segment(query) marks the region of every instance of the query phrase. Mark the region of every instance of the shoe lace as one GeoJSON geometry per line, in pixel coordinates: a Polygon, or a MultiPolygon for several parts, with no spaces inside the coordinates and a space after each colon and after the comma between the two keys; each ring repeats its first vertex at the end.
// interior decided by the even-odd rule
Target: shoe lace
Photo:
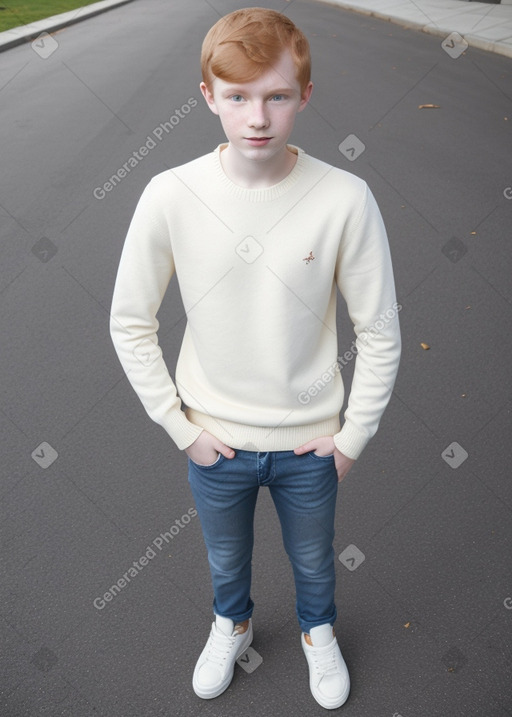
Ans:
{"type": "Polygon", "coordinates": [[[324,676],[335,673],[337,672],[337,668],[335,651],[333,648],[328,650],[316,650],[314,656],[314,663],[316,671],[319,676],[324,676]]]}
{"type": "Polygon", "coordinates": [[[231,636],[227,636],[217,629],[212,632],[209,643],[209,647],[207,657],[208,660],[214,663],[222,665],[227,658],[234,644],[235,639],[235,635],[231,636]]]}

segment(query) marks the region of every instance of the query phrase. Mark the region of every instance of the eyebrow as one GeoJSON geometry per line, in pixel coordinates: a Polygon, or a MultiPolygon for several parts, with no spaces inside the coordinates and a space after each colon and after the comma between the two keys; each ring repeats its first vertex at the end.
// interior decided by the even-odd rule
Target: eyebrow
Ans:
{"type": "MultiPolygon", "coordinates": [[[[296,88],[288,87],[286,88],[281,88],[273,89],[267,93],[264,93],[268,96],[282,94],[287,94],[296,92],[296,88]]],[[[245,90],[238,86],[234,85],[226,88],[222,93],[227,95],[238,94],[244,94],[245,90]]]]}

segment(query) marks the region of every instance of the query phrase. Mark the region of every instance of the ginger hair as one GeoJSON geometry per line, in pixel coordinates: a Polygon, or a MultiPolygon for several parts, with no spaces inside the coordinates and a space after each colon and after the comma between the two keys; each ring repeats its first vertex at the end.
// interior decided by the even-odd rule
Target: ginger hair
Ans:
{"type": "Polygon", "coordinates": [[[237,10],[223,17],[212,27],[204,38],[201,54],[201,66],[203,81],[211,92],[215,76],[230,83],[243,83],[255,80],[275,64],[284,50],[289,49],[296,68],[296,76],[303,94],[309,82],[311,74],[311,60],[309,44],[305,36],[287,16],[273,10],[256,7],[237,10]]]}

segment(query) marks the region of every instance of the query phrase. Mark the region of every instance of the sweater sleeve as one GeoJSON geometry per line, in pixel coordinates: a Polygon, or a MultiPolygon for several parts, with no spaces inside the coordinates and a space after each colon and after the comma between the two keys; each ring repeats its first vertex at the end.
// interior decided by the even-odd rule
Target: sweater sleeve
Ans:
{"type": "Polygon", "coordinates": [[[175,268],[169,231],[162,208],[163,198],[159,196],[160,192],[153,179],[146,188],[138,203],[125,240],[116,279],[111,310],[110,331],[114,346],[127,377],[150,417],[164,428],[180,449],[187,448],[203,430],[189,422],[182,410],[176,387],[170,376],[159,345],[157,333],[159,326],[156,316],[175,268]]]}
{"type": "Polygon", "coordinates": [[[391,397],[400,359],[401,343],[398,315],[401,307],[396,301],[393,273],[387,235],[378,206],[369,188],[365,184],[364,195],[348,223],[343,234],[337,259],[336,276],[337,285],[346,302],[349,315],[353,323],[356,336],[355,345],[357,352],[351,389],[341,431],[334,436],[335,446],[348,457],[357,459],[370,439],[376,432],[383,413],[391,397]]]}

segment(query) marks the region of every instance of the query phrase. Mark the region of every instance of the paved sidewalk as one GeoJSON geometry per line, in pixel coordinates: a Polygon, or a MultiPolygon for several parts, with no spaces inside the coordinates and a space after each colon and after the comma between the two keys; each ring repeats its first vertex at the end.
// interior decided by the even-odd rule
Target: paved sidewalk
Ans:
{"type": "Polygon", "coordinates": [[[42,20],[26,25],[19,26],[0,33],[0,52],[30,41],[38,41],[39,54],[44,54],[46,45],[47,51],[51,51],[52,41],[48,42],[46,33],[49,34],[63,28],[99,14],[132,1],[133,0],[103,0],[99,2],[46,18],[42,20]]]}
{"type": "MultiPolygon", "coordinates": [[[[425,32],[444,37],[443,46],[446,51],[456,57],[470,46],[512,57],[512,0],[502,0],[502,4],[494,4],[456,0],[421,0],[421,6],[413,0],[320,0],[322,1],[400,24],[407,27],[418,28],[425,32]]],[[[132,1],[133,0],[103,0],[97,3],[44,19],[35,23],[14,28],[0,34],[0,52],[25,42],[39,40],[44,51],[45,37],[40,38],[42,33],[50,33],[132,1]]]]}
{"type": "Polygon", "coordinates": [[[443,37],[443,48],[455,58],[470,46],[512,57],[512,0],[507,0],[507,4],[492,4],[480,2],[467,2],[463,0],[422,0],[418,3],[414,0],[321,0],[325,2],[391,21],[406,27],[417,28],[425,32],[443,37]]]}

